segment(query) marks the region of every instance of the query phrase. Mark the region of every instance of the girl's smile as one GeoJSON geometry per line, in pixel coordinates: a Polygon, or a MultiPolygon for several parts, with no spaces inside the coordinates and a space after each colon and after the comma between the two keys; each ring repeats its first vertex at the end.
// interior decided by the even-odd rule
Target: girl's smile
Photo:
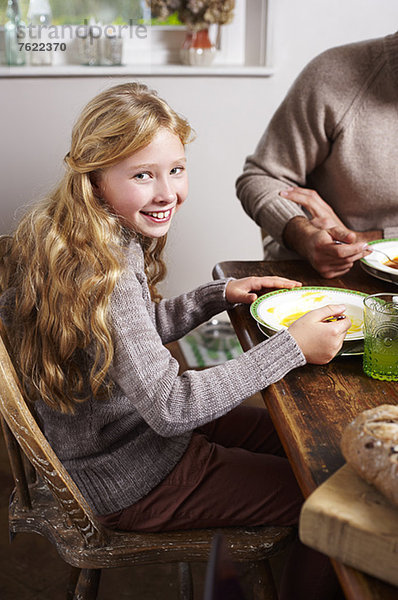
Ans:
{"type": "Polygon", "coordinates": [[[171,218],[172,213],[172,209],[167,209],[169,210],[157,212],[149,212],[141,211],[142,215],[143,214],[155,222],[168,222],[171,218]]]}
{"type": "Polygon", "coordinates": [[[186,161],[184,147],[178,136],[167,129],[162,127],[148,145],[115,165],[105,169],[101,174],[98,186],[102,197],[125,224],[135,231],[149,237],[157,238],[166,235],[175,212],[186,199],[188,191],[188,180],[186,170],[186,161]]]}

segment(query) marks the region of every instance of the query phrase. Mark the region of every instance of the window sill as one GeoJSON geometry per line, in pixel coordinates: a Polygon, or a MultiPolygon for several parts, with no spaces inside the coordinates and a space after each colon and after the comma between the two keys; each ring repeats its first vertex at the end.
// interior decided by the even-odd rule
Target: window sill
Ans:
{"type": "Polygon", "coordinates": [[[38,67],[26,66],[16,67],[0,66],[0,78],[69,77],[90,77],[115,76],[119,77],[135,75],[144,76],[166,76],[177,77],[181,76],[188,77],[194,76],[211,77],[267,77],[273,75],[275,71],[273,67],[241,65],[214,65],[206,67],[198,67],[173,64],[164,64],[162,65],[128,65],[108,67],[102,66],[64,65],[38,67]]]}

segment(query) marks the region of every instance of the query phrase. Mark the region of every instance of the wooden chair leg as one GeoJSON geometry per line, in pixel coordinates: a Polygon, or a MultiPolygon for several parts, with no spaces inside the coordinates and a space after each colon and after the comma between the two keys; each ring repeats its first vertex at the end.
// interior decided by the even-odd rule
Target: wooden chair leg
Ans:
{"type": "Polygon", "coordinates": [[[193,589],[191,568],[189,563],[181,562],[178,564],[179,576],[180,600],[193,600],[193,589]]]}
{"type": "Polygon", "coordinates": [[[101,573],[101,569],[82,569],[79,576],[73,598],[73,600],[96,600],[99,586],[101,573]]]}
{"type": "Polygon", "coordinates": [[[70,568],[69,578],[67,588],[66,600],[73,600],[76,587],[81,571],[81,568],[71,567],[70,568]]]}
{"type": "Polygon", "coordinates": [[[23,457],[24,461],[24,465],[26,476],[27,482],[28,484],[32,484],[36,483],[37,479],[37,473],[36,471],[28,459],[24,456],[23,457]]]}
{"type": "Polygon", "coordinates": [[[252,600],[278,600],[278,595],[268,559],[246,564],[246,569],[244,575],[244,580],[247,584],[247,588],[250,592],[252,600]]]}

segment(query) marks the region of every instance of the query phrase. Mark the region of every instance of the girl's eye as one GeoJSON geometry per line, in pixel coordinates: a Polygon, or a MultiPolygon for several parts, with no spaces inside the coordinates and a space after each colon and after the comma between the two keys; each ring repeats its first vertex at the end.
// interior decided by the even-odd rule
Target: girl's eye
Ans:
{"type": "Polygon", "coordinates": [[[149,178],[149,174],[147,173],[139,173],[134,176],[134,179],[136,179],[140,181],[145,181],[149,178]]]}
{"type": "Polygon", "coordinates": [[[181,173],[185,170],[184,167],[180,166],[179,167],[175,167],[169,172],[173,175],[175,174],[177,175],[181,173]]]}

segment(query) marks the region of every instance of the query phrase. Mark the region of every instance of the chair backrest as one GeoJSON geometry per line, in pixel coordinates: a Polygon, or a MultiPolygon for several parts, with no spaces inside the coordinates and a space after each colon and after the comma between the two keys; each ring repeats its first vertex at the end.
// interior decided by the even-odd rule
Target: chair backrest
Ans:
{"type": "Polygon", "coordinates": [[[4,326],[0,319],[0,411],[3,421],[2,425],[6,440],[8,452],[16,486],[16,491],[21,502],[26,508],[30,508],[29,487],[26,475],[26,470],[19,450],[19,446],[33,467],[47,485],[63,511],[69,519],[69,524],[78,532],[85,547],[101,545],[105,540],[105,533],[86,501],[49,444],[42,432],[26,402],[9,352],[7,351],[8,343],[4,326]]]}

